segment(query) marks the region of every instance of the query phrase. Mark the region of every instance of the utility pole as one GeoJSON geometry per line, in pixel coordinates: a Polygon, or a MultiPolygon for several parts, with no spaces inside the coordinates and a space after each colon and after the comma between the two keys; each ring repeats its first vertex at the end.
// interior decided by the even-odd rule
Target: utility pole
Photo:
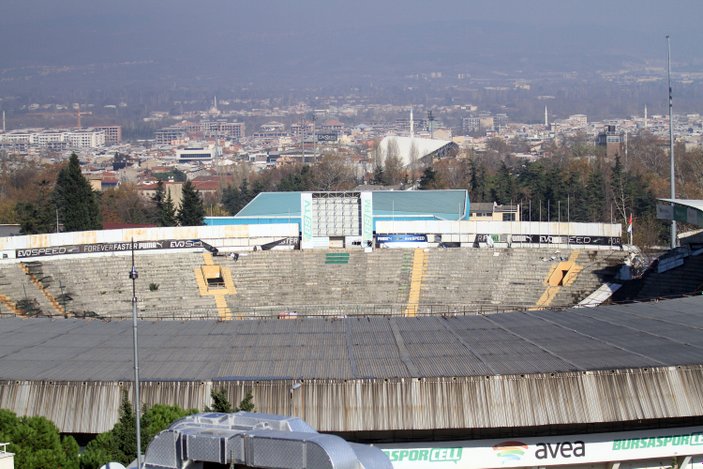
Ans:
{"type": "MultiPolygon", "coordinates": [[[[668,88],[669,110],[669,129],[670,151],[670,197],[672,201],[676,199],[675,184],[675,162],[674,149],[673,126],[673,104],[671,80],[671,63],[670,58],[671,54],[670,41],[670,36],[666,34],[667,44],[667,74],[668,88]]],[[[674,214],[675,212],[674,202],[671,203],[672,211],[671,234],[671,249],[677,248],[677,227],[674,214]]]]}
{"type": "Polygon", "coordinates": [[[138,344],[137,321],[137,311],[136,280],[138,276],[135,264],[134,241],[132,237],[131,247],[132,255],[132,264],[129,277],[132,281],[132,308],[133,330],[134,381],[135,388],[134,401],[136,428],[137,462],[137,468],[142,469],[141,448],[141,433],[140,416],[141,412],[140,405],[140,392],[138,358],[138,344]]]}
{"type": "Polygon", "coordinates": [[[312,120],[312,126],[313,126],[312,130],[313,136],[313,158],[316,163],[318,159],[317,154],[317,148],[316,127],[316,116],[313,109],[312,120]]]}

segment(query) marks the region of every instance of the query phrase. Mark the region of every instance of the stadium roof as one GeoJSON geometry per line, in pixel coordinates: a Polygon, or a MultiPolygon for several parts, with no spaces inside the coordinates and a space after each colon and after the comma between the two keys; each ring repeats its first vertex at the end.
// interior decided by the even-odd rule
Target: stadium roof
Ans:
{"type": "Polygon", "coordinates": [[[689,199],[670,199],[660,198],[659,201],[673,204],[673,211],[671,206],[667,205],[657,204],[657,218],[668,220],[674,219],[678,221],[694,224],[699,226],[703,226],[703,200],[689,199]]]}
{"type": "MultiPolygon", "coordinates": [[[[703,296],[668,301],[555,311],[540,311],[459,317],[373,318],[271,320],[156,322],[141,322],[139,326],[140,348],[140,374],[144,381],[255,380],[299,378],[306,379],[331,379],[427,377],[457,377],[666,367],[703,364],[703,296]]],[[[122,381],[132,379],[132,321],[101,322],[96,320],[0,318],[0,380],[122,381]]]]}
{"type": "MultiPolygon", "coordinates": [[[[387,217],[419,217],[446,220],[455,220],[464,219],[468,216],[469,200],[467,190],[456,190],[398,191],[373,191],[372,195],[374,216],[387,217]]],[[[299,218],[301,214],[301,192],[261,192],[234,217],[236,218],[299,218]]]]}
{"type": "Polygon", "coordinates": [[[301,209],[300,192],[261,192],[241,210],[237,213],[236,217],[300,217],[301,209]]]}
{"type": "Polygon", "coordinates": [[[703,211],[703,200],[691,199],[671,199],[659,198],[660,201],[672,203],[685,206],[691,208],[701,211],[703,211]]]}
{"type": "Polygon", "coordinates": [[[375,216],[411,216],[421,214],[426,214],[434,218],[452,220],[466,219],[468,217],[469,201],[466,190],[438,190],[436,191],[379,191],[373,193],[373,210],[375,216]]]}
{"type": "Polygon", "coordinates": [[[413,156],[417,160],[434,153],[452,144],[453,142],[445,140],[412,137],[388,136],[383,138],[379,145],[383,153],[384,157],[388,155],[394,142],[397,146],[398,155],[405,165],[409,165],[413,160],[413,156]]]}

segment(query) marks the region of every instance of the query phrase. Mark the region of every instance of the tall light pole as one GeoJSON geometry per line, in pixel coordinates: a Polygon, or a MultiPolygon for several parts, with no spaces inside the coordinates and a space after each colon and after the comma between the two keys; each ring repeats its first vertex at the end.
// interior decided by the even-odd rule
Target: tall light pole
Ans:
{"type": "MultiPolygon", "coordinates": [[[[667,44],[667,72],[669,108],[669,128],[670,150],[670,187],[671,191],[670,196],[672,200],[676,200],[675,183],[675,162],[674,149],[673,126],[673,104],[671,80],[671,63],[670,58],[671,54],[670,41],[670,36],[666,34],[667,44]]],[[[673,249],[677,247],[677,227],[674,213],[675,209],[674,204],[672,201],[671,242],[671,248],[673,249]]]]}
{"type": "Polygon", "coordinates": [[[134,405],[136,426],[137,466],[138,469],[142,468],[141,454],[140,417],[140,394],[138,358],[138,345],[137,322],[137,311],[136,280],[138,276],[135,264],[134,241],[132,237],[131,247],[132,261],[131,269],[129,273],[129,277],[132,281],[132,308],[133,330],[133,347],[135,394],[134,399],[134,405]]]}

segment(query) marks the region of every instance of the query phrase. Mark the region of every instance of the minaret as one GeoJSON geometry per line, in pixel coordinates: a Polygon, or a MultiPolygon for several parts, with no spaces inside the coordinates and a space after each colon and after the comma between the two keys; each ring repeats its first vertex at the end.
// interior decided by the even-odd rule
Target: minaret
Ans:
{"type": "Polygon", "coordinates": [[[6,117],[5,112],[3,109],[2,116],[2,130],[4,134],[6,131],[6,117]]]}
{"type": "Polygon", "coordinates": [[[644,110],[644,129],[647,129],[648,127],[648,115],[647,106],[645,103],[644,110]]]}
{"type": "Polygon", "coordinates": [[[410,135],[411,139],[414,138],[414,125],[413,110],[411,107],[410,114],[410,135]]]}

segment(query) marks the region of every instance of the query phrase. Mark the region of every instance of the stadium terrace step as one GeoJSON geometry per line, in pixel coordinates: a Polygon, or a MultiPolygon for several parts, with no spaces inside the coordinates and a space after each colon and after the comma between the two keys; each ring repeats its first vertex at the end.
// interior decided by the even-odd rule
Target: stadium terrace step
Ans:
{"type": "MultiPolygon", "coordinates": [[[[228,257],[212,257],[212,263],[229,269],[237,294],[224,296],[223,301],[234,317],[278,315],[296,310],[299,314],[404,314],[410,305],[416,314],[445,314],[449,311],[464,313],[471,311],[533,307],[545,289],[544,279],[562,257],[569,257],[571,250],[535,249],[462,249],[424,250],[424,261],[415,273],[422,272],[422,280],[415,276],[416,290],[412,291],[414,250],[384,249],[367,253],[362,251],[259,251],[240,256],[236,262],[228,257]]],[[[48,280],[43,284],[53,297],[65,301],[67,309],[71,314],[125,319],[131,315],[132,283],[128,275],[131,265],[131,256],[96,256],[82,258],[41,261],[41,276],[48,280]]],[[[218,310],[213,297],[201,297],[195,273],[204,264],[202,253],[137,254],[137,305],[140,317],[147,319],[180,319],[202,317],[217,318],[218,310]]],[[[583,252],[578,261],[584,268],[575,278],[573,284],[562,289],[553,300],[555,305],[573,305],[576,298],[587,295],[601,285],[601,271],[622,261],[623,255],[612,251],[600,251],[594,254],[583,252]]],[[[39,291],[14,264],[0,265],[0,294],[16,301],[25,297],[36,298],[42,310],[51,311],[52,307],[39,291]]]]}

